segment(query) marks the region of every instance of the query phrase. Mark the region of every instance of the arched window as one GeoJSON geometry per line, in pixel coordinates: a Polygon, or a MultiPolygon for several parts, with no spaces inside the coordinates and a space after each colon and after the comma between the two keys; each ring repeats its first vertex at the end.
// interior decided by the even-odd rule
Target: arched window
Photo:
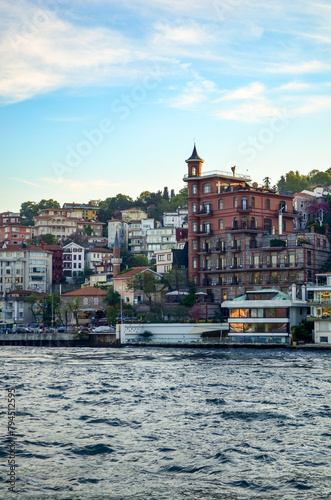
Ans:
{"type": "Polygon", "coordinates": [[[238,206],[238,199],[239,198],[235,197],[233,199],[233,204],[234,208],[237,208],[238,206]]]}
{"type": "Polygon", "coordinates": [[[211,207],[211,203],[209,202],[204,202],[203,205],[203,213],[208,214],[210,214],[212,211],[211,207]]]}
{"type": "Polygon", "coordinates": [[[243,217],[241,221],[241,225],[242,229],[247,229],[248,225],[247,218],[245,217],[243,217]]]}
{"type": "Polygon", "coordinates": [[[193,212],[197,212],[197,203],[193,203],[192,206],[192,210],[193,212]]]}
{"type": "Polygon", "coordinates": [[[97,305],[99,304],[99,300],[96,296],[94,299],[94,304],[97,305]]]}
{"type": "Polygon", "coordinates": [[[272,226],[271,221],[271,219],[266,219],[268,218],[264,219],[264,231],[269,232],[267,233],[271,233],[272,226]]]}
{"type": "Polygon", "coordinates": [[[210,183],[206,183],[204,184],[203,185],[203,193],[210,193],[211,191],[211,187],[210,183]]]}
{"type": "Polygon", "coordinates": [[[242,197],[241,202],[242,209],[246,210],[247,208],[247,197],[242,197]]]}
{"type": "Polygon", "coordinates": [[[206,233],[210,233],[212,232],[211,227],[211,223],[209,222],[205,222],[203,225],[203,232],[206,233]]]}
{"type": "Polygon", "coordinates": [[[85,297],[83,300],[83,304],[86,305],[88,304],[88,298],[85,297]]]}
{"type": "Polygon", "coordinates": [[[192,176],[196,176],[197,171],[196,166],[192,166],[192,176]]]}
{"type": "Polygon", "coordinates": [[[238,219],[235,217],[233,220],[233,229],[238,229],[238,219]]]}
{"type": "Polygon", "coordinates": [[[266,210],[270,210],[270,199],[266,199],[265,202],[265,208],[266,210]]]}
{"type": "Polygon", "coordinates": [[[197,190],[198,192],[197,187],[197,186],[198,185],[194,184],[192,186],[192,192],[193,194],[197,194],[197,190]]]}
{"type": "Polygon", "coordinates": [[[256,222],[254,217],[252,217],[251,220],[251,229],[256,229],[256,222]]]}
{"type": "Polygon", "coordinates": [[[222,210],[224,205],[223,200],[224,199],[220,199],[219,202],[219,209],[222,210]]]}
{"type": "Polygon", "coordinates": [[[197,232],[197,222],[193,222],[192,226],[193,232],[197,232]]]}
{"type": "Polygon", "coordinates": [[[280,209],[283,209],[283,212],[287,212],[287,206],[285,202],[286,201],[281,201],[280,204],[280,209]]]}
{"type": "Polygon", "coordinates": [[[223,219],[219,219],[219,229],[222,230],[224,229],[224,223],[223,219]]]}
{"type": "Polygon", "coordinates": [[[251,207],[254,208],[255,208],[255,197],[251,197],[251,207]]]}

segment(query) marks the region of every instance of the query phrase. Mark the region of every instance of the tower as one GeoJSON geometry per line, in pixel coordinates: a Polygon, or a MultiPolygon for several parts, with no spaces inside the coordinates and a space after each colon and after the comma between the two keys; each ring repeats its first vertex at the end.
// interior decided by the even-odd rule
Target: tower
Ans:
{"type": "Polygon", "coordinates": [[[204,163],[204,160],[200,158],[198,154],[197,155],[196,145],[194,144],[193,152],[192,153],[191,157],[186,160],[186,162],[188,165],[188,177],[200,177],[201,175],[202,163],[204,163]]]}
{"type": "Polygon", "coordinates": [[[118,238],[118,234],[116,230],[115,240],[114,242],[113,253],[113,257],[111,260],[111,262],[113,266],[113,277],[114,277],[119,274],[120,270],[120,266],[122,262],[122,258],[120,256],[120,248],[118,238]]]}

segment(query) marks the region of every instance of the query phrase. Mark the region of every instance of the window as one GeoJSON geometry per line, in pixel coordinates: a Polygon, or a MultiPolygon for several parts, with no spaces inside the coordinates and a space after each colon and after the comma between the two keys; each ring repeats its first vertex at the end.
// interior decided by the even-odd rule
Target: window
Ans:
{"type": "Polygon", "coordinates": [[[256,229],[256,222],[254,217],[252,217],[251,220],[251,229],[256,229]]]}
{"type": "Polygon", "coordinates": [[[247,229],[248,225],[247,218],[245,217],[243,217],[241,223],[242,230],[243,229],[247,229]]]}
{"type": "Polygon", "coordinates": [[[224,229],[224,223],[223,219],[220,219],[219,222],[219,229],[222,230],[224,229]]]}
{"type": "Polygon", "coordinates": [[[193,194],[197,194],[197,186],[198,185],[194,184],[192,186],[192,192],[193,194]]]}
{"type": "Polygon", "coordinates": [[[235,217],[233,220],[233,229],[238,229],[238,219],[235,217]]]}
{"type": "Polygon", "coordinates": [[[193,203],[192,206],[192,210],[193,212],[197,212],[197,203],[193,203]]]}
{"type": "Polygon", "coordinates": [[[197,223],[195,222],[193,222],[192,228],[193,232],[197,232],[197,223]]]}
{"type": "Polygon", "coordinates": [[[237,208],[238,206],[238,199],[239,198],[235,197],[233,199],[233,204],[234,208],[237,208]]]}
{"type": "Polygon", "coordinates": [[[242,197],[241,203],[242,205],[242,209],[246,210],[247,208],[247,197],[242,197]]]}
{"type": "Polygon", "coordinates": [[[328,343],[328,337],[326,336],[320,336],[320,342],[323,342],[328,343]]]}
{"type": "Polygon", "coordinates": [[[255,208],[255,197],[251,197],[251,208],[255,208]]]}
{"type": "Polygon", "coordinates": [[[223,203],[223,199],[220,199],[219,202],[219,209],[222,210],[224,205],[223,203]]]}
{"type": "Polygon", "coordinates": [[[203,213],[204,213],[208,214],[212,212],[211,205],[209,202],[204,202],[203,205],[203,213]]]}
{"type": "Polygon", "coordinates": [[[211,187],[210,183],[206,183],[204,184],[203,185],[203,193],[210,193],[211,191],[211,187]]]}
{"type": "Polygon", "coordinates": [[[269,232],[267,233],[271,233],[272,226],[271,221],[271,219],[266,219],[268,218],[264,219],[264,231],[269,232]]]}
{"type": "Polygon", "coordinates": [[[270,210],[270,199],[266,199],[265,202],[265,208],[266,210],[270,210]]]}
{"type": "Polygon", "coordinates": [[[197,250],[197,240],[193,240],[192,242],[192,246],[193,250],[197,250]]]}
{"type": "Polygon", "coordinates": [[[203,232],[206,233],[210,233],[212,232],[211,227],[211,223],[209,222],[205,222],[203,225],[203,232]]]}
{"type": "Polygon", "coordinates": [[[193,268],[196,269],[197,267],[197,259],[195,256],[193,259],[193,268]]]}
{"type": "Polygon", "coordinates": [[[83,304],[86,305],[88,304],[88,298],[85,297],[83,300],[83,304]]]}
{"type": "Polygon", "coordinates": [[[192,166],[192,176],[196,176],[197,171],[196,166],[192,166]]]}

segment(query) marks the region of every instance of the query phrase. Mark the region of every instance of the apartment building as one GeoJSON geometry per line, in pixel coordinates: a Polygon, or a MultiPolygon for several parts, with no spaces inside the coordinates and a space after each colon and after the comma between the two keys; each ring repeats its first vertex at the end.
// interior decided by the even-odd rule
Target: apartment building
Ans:
{"type": "Polygon", "coordinates": [[[73,277],[77,275],[84,270],[85,262],[85,248],[73,242],[71,242],[63,247],[63,275],[70,283],[73,277]]]}
{"type": "Polygon", "coordinates": [[[97,219],[100,208],[99,206],[88,203],[87,204],[83,203],[83,204],[76,203],[72,202],[74,203],[64,203],[62,208],[68,210],[72,213],[73,212],[80,214],[80,218],[81,218],[87,221],[92,221],[97,219]]]}
{"type": "Polygon", "coordinates": [[[178,207],[176,211],[170,212],[164,212],[163,217],[163,226],[169,226],[177,228],[183,227],[187,227],[188,215],[188,210],[189,209],[185,208],[178,207]]]}
{"type": "Polygon", "coordinates": [[[313,233],[294,233],[293,222],[298,216],[293,207],[293,196],[281,195],[272,190],[260,187],[246,175],[238,175],[234,166],[231,173],[219,171],[201,172],[204,160],[199,158],[195,145],[191,157],[186,160],[188,171],[184,178],[188,185],[188,199],[189,279],[206,293],[209,301],[220,303],[225,300],[234,298],[243,294],[248,290],[259,288],[277,288],[286,293],[290,283],[302,284],[312,280],[330,254],[330,244],[326,236],[313,233]]]}
{"type": "Polygon", "coordinates": [[[44,292],[49,293],[51,288],[52,278],[52,252],[37,246],[23,244],[21,245],[4,245],[0,250],[0,292],[7,292],[17,290],[35,290],[39,292],[44,292]]]}
{"type": "Polygon", "coordinates": [[[108,244],[109,248],[113,248],[115,242],[116,234],[118,239],[119,247],[123,249],[128,249],[128,223],[122,220],[114,219],[108,220],[108,244]]]}
{"type": "Polygon", "coordinates": [[[155,259],[155,251],[176,248],[176,228],[172,227],[160,227],[156,229],[151,229],[147,230],[146,241],[146,254],[149,260],[155,259]]]}
{"type": "Polygon", "coordinates": [[[39,215],[34,217],[34,236],[41,236],[45,234],[51,234],[56,237],[59,241],[69,237],[71,234],[77,234],[102,237],[103,229],[103,225],[101,222],[86,220],[82,219],[82,212],[74,211],[67,209],[45,209],[40,211],[39,215]]]}
{"type": "Polygon", "coordinates": [[[0,242],[6,242],[9,244],[20,244],[29,240],[33,237],[34,233],[34,226],[25,226],[17,224],[8,223],[6,224],[0,225],[0,242]]]}
{"type": "Polygon", "coordinates": [[[331,344],[331,275],[330,271],[325,273],[320,273],[316,274],[316,282],[307,284],[307,304],[310,308],[310,313],[308,320],[313,321],[314,325],[313,332],[313,339],[316,344],[331,344]]]}
{"type": "Polygon", "coordinates": [[[122,220],[126,222],[129,222],[137,220],[146,219],[147,217],[147,213],[142,210],[138,208],[132,208],[121,211],[122,216],[122,220]]]}

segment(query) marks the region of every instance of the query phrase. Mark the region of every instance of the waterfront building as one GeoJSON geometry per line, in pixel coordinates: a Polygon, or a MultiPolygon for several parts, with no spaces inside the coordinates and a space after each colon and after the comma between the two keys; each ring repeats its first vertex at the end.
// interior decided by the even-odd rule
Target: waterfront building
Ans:
{"type": "Polygon", "coordinates": [[[331,275],[330,271],[325,273],[320,273],[316,274],[316,283],[309,283],[307,286],[307,303],[310,307],[310,314],[308,318],[309,321],[313,321],[314,325],[313,332],[313,339],[316,344],[331,344],[331,275]]]}
{"type": "Polygon", "coordinates": [[[296,299],[296,285],[292,286],[292,296],[276,289],[263,289],[247,291],[242,295],[231,300],[224,301],[221,307],[229,310],[229,326],[228,341],[236,343],[272,343],[289,344],[291,341],[291,326],[298,325],[307,318],[307,311],[306,300],[296,299]]]}
{"type": "MultiPolygon", "coordinates": [[[[122,301],[126,304],[130,304],[133,306],[141,304],[149,304],[149,299],[147,295],[143,290],[136,288],[128,288],[128,282],[133,278],[139,274],[144,273],[150,273],[154,275],[157,279],[161,280],[162,275],[153,271],[147,266],[140,266],[138,267],[134,267],[126,271],[116,275],[114,274],[113,282],[114,290],[120,294],[122,301]]],[[[159,290],[152,294],[154,298],[160,300],[160,292],[159,290]]]]}
{"type": "Polygon", "coordinates": [[[280,194],[270,189],[260,187],[246,175],[237,173],[234,166],[230,172],[213,171],[202,173],[202,167],[204,160],[200,158],[194,145],[191,157],[186,160],[188,171],[184,178],[188,185],[188,199],[189,279],[195,283],[199,290],[207,293],[208,301],[218,303],[242,295],[249,290],[261,288],[276,288],[287,293],[289,284],[294,283],[301,285],[312,280],[330,254],[330,244],[326,235],[294,232],[293,221],[299,216],[293,208],[293,196],[280,194]]]}
{"type": "Polygon", "coordinates": [[[72,291],[61,294],[61,309],[67,311],[67,316],[63,319],[66,324],[74,326],[76,324],[75,309],[76,311],[79,325],[83,325],[97,322],[97,320],[105,317],[107,306],[105,299],[107,292],[98,288],[92,286],[88,286],[72,291]],[[77,307],[71,308],[68,307],[68,303],[72,304],[74,300],[77,307]]]}
{"type": "Polygon", "coordinates": [[[22,245],[4,245],[0,250],[0,292],[7,292],[17,290],[34,290],[40,292],[49,292],[51,288],[52,278],[52,253],[49,251],[40,247],[32,245],[27,245],[23,243],[22,245]]]}
{"type": "Polygon", "coordinates": [[[44,297],[46,295],[35,291],[25,290],[11,290],[13,291],[4,292],[2,298],[2,307],[1,322],[10,325],[18,325],[24,323],[24,324],[32,322],[35,322],[35,316],[32,311],[30,304],[25,301],[25,299],[33,294],[40,298],[44,297]]]}

